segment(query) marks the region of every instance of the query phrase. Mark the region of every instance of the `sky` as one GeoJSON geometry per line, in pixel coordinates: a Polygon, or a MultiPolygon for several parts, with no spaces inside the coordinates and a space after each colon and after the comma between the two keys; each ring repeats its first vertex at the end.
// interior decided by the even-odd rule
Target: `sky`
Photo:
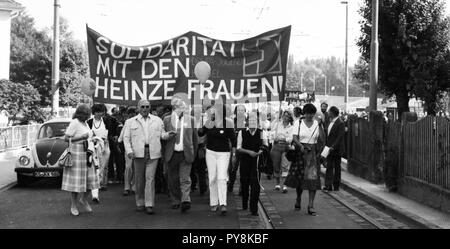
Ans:
{"type": "MultiPolygon", "coordinates": [[[[164,41],[190,31],[196,32],[219,40],[243,40],[260,34],[270,30],[291,25],[292,29],[289,53],[294,55],[295,60],[302,60],[306,58],[320,58],[334,56],[343,59],[345,54],[345,5],[341,4],[341,0],[157,0],[60,0],[61,7],[60,14],[69,21],[70,28],[79,40],[86,41],[86,23],[93,29],[119,43],[132,46],[147,45],[164,41]]],[[[28,14],[35,18],[36,26],[40,29],[53,26],[53,6],[54,0],[15,0],[25,6],[28,14]]],[[[348,0],[349,22],[349,65],[355,64],[359,56],[359,52],[356,42],[360,34],[359,22],[361,18],[357,12],[363,0],[348,0]]],[[[450,0],[446,0],[449,7],[450,0]]]]}

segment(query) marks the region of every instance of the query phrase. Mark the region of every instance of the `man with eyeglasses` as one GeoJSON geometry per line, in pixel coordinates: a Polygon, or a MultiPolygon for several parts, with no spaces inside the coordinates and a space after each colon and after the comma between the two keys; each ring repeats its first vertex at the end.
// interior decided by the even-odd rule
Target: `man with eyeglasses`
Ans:
{"type": "Polygon", "coordinates": [[[127,157],[134,160],[135,168],[135,178],[136,192],[135,197],[136,199],[137,211],[144,211],[148,214],[154,214],[155,198],[155,176],[158,160],[161,156],[161,139],[166,140],[170,139],[176,135],[175,131],[165,132],[163,121],[158,117],[150,114],[151,106],[149,100],[142,100],[138,102],[139,114],[129,120],[124,133],[124,144],[127,157]]]}

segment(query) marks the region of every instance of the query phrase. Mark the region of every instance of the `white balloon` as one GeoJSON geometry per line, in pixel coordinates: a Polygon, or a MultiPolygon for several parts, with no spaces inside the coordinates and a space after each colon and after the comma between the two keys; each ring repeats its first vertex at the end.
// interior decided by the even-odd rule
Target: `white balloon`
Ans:
{"type": "Polygon", "coordinates": [[[211,73],[211,69],[210,65],[206,62],[204,61],[202,61],[196,64],[195,68],[194,72],[197,78],[200,82],[201,83],[205,83],[209,78],[211,73]]]}
{"type": "Polygon", "coordinates": [[[90,78],[85,78],[87,79],[82,80],[81,85],[81,91],[85,94],[89,96],[92,96],[94,93],[96,89],[96,84],[94,80],[90,78]]]}

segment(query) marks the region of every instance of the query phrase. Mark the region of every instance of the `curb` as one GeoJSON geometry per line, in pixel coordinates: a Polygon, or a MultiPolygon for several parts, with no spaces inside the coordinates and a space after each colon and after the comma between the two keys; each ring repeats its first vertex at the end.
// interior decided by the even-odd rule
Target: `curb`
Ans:
{"type": "MultiPolygon", "coordinates": [[[[344,190],[354,195],[387,212],[399,217],[404,220],[417,226],[421,229],[441,229],[443,228],[427,220],[408,211],[388,202],[383,199],[368,192],[360,188],[345,180],[341,179],[341,184],[344,190]]],[[[321,170],[321,174],[324,178],[325,176],[324,170],[321,170]]]]}
{"type": "Polygon", "coordinates": [[[0,187],[0,192],[6,191],[7,190],[17,185],[17,181],[14,181],[14,182],[1,186],[0,187]]]}

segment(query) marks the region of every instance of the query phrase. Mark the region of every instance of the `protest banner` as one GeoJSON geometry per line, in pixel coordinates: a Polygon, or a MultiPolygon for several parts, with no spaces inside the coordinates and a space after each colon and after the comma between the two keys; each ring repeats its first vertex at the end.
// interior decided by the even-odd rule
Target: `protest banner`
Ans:
{"type": "Polygon", "coordinates": [[[287,61],[291,27],[273,30],[252,38],[240,41],[223,41],[210,38],[194,32],[189,32],[173,39],[147,46],[130,46],[122,45],[110,39],[87,27],[90,74],[96,86],[93,96],[94,102],[124,105],[135,105],[138,100],[147,99],[153,104],[170,104],[171,98],[177,93],[185,94],[189,100],[198,99],[219,99],[236,102],[245,99],[255,99],[262,98],[268,101],[281,101],[284,97],[287,61]],[[204,83],[200,84],[195,72],[195,68],[199,63],[208,64],[211,70],[209,77],[204,83]]]}

